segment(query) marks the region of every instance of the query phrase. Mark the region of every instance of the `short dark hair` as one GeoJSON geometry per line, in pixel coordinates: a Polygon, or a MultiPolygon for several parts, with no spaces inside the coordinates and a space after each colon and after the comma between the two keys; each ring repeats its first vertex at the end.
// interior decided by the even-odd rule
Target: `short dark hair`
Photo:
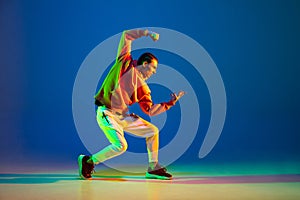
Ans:
{"type": "Polygon", "coordinates": [[[146,62],[151,63],[154,58],[158,63],[158,59],[152,54],[148,52],[147,52],[145,53],[144,53],[138,58],[137,65],[142,65],[144,61],[145,62],[146,60],[146,62]]]}

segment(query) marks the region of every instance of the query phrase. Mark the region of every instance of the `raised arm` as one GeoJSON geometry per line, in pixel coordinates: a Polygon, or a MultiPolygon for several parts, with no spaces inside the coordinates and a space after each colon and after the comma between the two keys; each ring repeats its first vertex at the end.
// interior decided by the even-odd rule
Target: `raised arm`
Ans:
{"type": "Polygon", "coordinates": [[[132,41],[139,38],[143,36],[150,36],[153,41],[154,41],[158,40],[159,36],[158,34],[147,30],[148,29],[135,29],[133,30],[127,30],[123,31],[123,33],[119,43],[117,56],[117,60],[122,60],[126,55],[130,55],[131,49],[131,45],[132,41]]]}

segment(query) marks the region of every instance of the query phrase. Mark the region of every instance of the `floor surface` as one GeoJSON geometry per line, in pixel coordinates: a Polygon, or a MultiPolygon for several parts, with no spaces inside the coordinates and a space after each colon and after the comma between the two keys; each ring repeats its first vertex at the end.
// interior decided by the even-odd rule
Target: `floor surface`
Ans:
{"type": "Polygon", "coordinates": [[[200,165],[178,166],[170,166],[169,169],[173,174],[174,180],[155,180],[145,179],[143,174],[131,174],[100,167],[94,175],[93,180],[79,180],[77,173],[77,169],[65,169],[60,171],[53,169],[47,169],[47,172],[33,169],[20,170],[16,170],[2,169],[0,176],[0,199],[20,199],[24,200],[28,199],[32,200],[37,199],[58,199],[67,200],[86,199],[90,200],[97,199],[120,199],[157,200],[166,199],[170,200],[177,199],[183,200],[188,199],[240,199],[238,200],[250,199],[279,200],[300,199],[300,172],[297,165],[291,165],[291,167],[284,167],[272,164],[266,165],[235,164],[235,165],[211,165],[202,166],[200,165]]]}

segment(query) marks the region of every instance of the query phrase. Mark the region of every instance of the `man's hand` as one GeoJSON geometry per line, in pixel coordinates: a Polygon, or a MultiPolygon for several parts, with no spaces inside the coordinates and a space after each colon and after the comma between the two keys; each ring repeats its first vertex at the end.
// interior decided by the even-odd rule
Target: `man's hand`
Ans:
{"type": "Polygon", "coordinates": [[[159,34],[151,31],[148,31],[148,35],[150,36],[153,41],[157,41],[159,38],[159,34]]]}
{"type": "Polygon", "coordinates": [[[180,91],[178,94],[174,93],[171,94],[171,99],[169,103],[173,104],[174,106],[176,102],[184,95],[185,95],[185,92],[184,91],[180,91]]]}

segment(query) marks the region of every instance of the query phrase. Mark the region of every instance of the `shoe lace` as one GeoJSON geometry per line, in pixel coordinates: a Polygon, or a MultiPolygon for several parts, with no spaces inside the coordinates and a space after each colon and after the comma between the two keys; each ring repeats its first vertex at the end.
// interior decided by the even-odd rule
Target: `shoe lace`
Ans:
{"type": "Polygon", "coordinates": [[[163,166],[162,166],[159,164],[158,163],[155,167],[155,170],[163,170],[161,171],[165,172],[168,170],[163,166]]]}

